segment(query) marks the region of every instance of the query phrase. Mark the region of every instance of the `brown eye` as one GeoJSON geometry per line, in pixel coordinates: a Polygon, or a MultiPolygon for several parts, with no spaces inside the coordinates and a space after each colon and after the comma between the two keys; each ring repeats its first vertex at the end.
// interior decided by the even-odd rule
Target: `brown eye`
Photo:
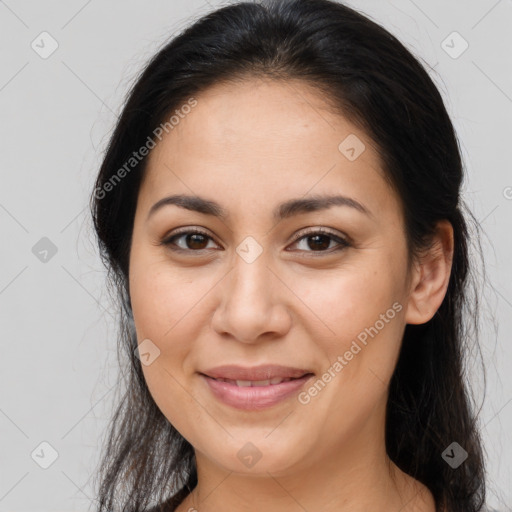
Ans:
{"type": "Polygon", "coordinates": [[[341,250],[350,246],[349,242],[343,238],[331,232],[323,230],[317,230],[298,237],[293,244],[293,245],[298,247],[301,252],[330,253],[341,250]]]}
{"type": "Polygon", "coordinates": [[[199,251],[210,248],[207,243],[214,241],[207,233],[196,230],[188,230],[171,236],[161,242],[163,245],[168,246],[173,250],[178,251],[193,251],[191,252],[199,251]]]}
{"type": "Polygon", "coordinates": [[[203,235],[195,233],[192,233],[185,236],[185,242],[188,247],[188,248],[195,249],[203,249],[206,247],[207,243],[207,239],[208,238],[203,235]]]}
{"type": "Polygon", "coordinates": [[[308,247],[315,251],[317,250],[328,249],[330,245],[332,238],[327,235],[313,235],[306,237],[308,240],[308,247]]]}

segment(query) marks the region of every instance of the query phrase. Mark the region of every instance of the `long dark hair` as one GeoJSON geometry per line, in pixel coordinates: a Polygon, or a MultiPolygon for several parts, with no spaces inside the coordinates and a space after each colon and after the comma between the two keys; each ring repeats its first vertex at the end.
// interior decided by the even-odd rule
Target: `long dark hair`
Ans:
{"type": "Polygon", "coordinates": [[[478,224],[460,197],[463,174],[463,165],[456,135],[440,94],[422,64],[388,31],[354,10],[330,0],[271,0],[260,3],[245,2],[223,7],[203,17],[167,43],[149,62],[132,87],[110,140],[91,198],[91,210],[101,255],[120,306],[119,348],[122,368],[128,366],[126,388],[111,423],[99,474],[98,512],[141,511],[156,503],[176,504],[198,483],[193,448],[163,416],[149,393],[135,349],[137,345],[128,286],[129,256],[136,201],[147,158],[132,160],[133,152],[155,140],[171,114],[213,84],[255,77],[268,77],[285,80],[298,79],[314,85],[335,110],[365,131],[379,149],[386,178],[397,191],[403,206],[410,259],[431,243],[437,220],[448,219],[454,228],[454,258],[447,294],[433,318],[423,325],[406,325],[399,359],[390,384],[386,423],[386,445],[389,458],[401,469],[427,486],[433,494],[438,510],[477,512],[483,508],[485,496],[484,460],[477,421],[479,417],[466,378],[465,358],[478,338],[478,298],[468,255],[471,236],[468,220],[479,230],[478,224]],[[456,441],[469,455],[457,469],[448,464],[443,454],[456,441]]]}

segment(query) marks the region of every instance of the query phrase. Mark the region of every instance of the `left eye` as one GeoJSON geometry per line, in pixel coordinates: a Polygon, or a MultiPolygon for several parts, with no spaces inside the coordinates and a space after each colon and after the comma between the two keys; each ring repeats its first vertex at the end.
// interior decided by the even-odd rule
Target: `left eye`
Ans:
{"type": "Polygon", "coordinates": [[[303,243],[303,249],[299,249],[308,252],[332,252],[333,247],[331,244],[333,241],[335,250],[340,250],[350,245],[348,241],[330,232],[321,230],[319,231],[311,232],[297,238],[292,245],[303,243]],[[305,246],[308,249],[304,249],[305,246]]]}

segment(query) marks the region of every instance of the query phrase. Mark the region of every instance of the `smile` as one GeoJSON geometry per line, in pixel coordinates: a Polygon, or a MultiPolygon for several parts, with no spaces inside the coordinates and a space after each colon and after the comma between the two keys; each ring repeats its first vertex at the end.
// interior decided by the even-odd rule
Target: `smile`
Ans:
{"type": "Polygon", "coordinates": [[[217,378],[213,378],[202,374],[201,378],[206,382],[208,390],[215,399],[221,403],[240,410],[255,411],[266,409],[276,406],[299,393],[306,383],[314,376],[311,372],[301,377],[293,378],[286,378],[276,377],[271,379],[255,381],[245,380],[234,380],[217,378]]]}

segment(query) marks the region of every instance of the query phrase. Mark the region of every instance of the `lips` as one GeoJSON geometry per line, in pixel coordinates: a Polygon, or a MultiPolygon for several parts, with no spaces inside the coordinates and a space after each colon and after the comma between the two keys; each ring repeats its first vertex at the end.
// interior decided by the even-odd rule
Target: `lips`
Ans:
{"type": "Polygon", "coordinates": [[[198,372],[209,390],[220,402],[234,408],[249,411],[259,411],[273,407],[286,400],[290,399],[303,388],[314,375],[309,369],[268,364],[252,367],[245,367],[233,365],[221,366],[198,372]]]}
{"type": "Polygon", "coordinates": [[[230,383],[245,387],[252,386],[261,386],[276,385],[284,381],[298,379],[308,374],[313,374],[310,370],[302,368],[274,365],[263,365],[252,367],[245,367],[234,365],[225,365],[205,370],[202,374],[213,379],[230,383]]]}
{"type": "Polygon", "coordinates": [[[239,385],[240,381],[234,381],[235,384],[222,380],[209,377],[204,374],[200,374],[201,379],[203,379],[207,389],[216,399],[224,404],[236,409],[248,411],[259,411],[271,408],[285,401],[290,400],[306,386],[308,381],[313,377],[313,373],[307,373],[303,377],[291,378],[276,384],[260,385],[254,385],[256,382],[261,383],[261,381],[249,381],[250,385],[239,385]]]}

